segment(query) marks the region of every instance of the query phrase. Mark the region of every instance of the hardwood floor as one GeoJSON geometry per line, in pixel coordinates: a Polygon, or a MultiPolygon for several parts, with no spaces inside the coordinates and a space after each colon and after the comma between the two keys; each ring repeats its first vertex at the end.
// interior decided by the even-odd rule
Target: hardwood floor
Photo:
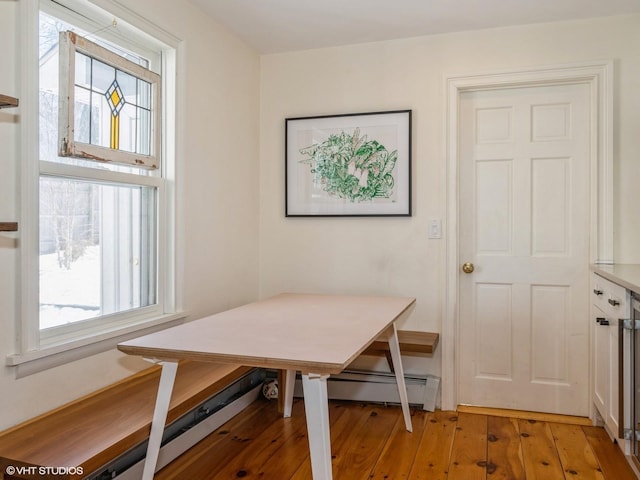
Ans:
{"type": "MultiPolygon", "coordinates": [[[[333,457],[333,474],[335,480],[401,480],[637,480],[622,454],[601,428],[469,413],[412,411],[414,433],[406,433],[400,407],[346,402],[330,402],[331,437],[333,457]]],[[[189,478],[194,480],[252,478],[271,480],[311,480],[303,401],[295,400],[292,418],[284,419],[277,414],[276,401],[259,400],[159,472],[155,479],[189,478]]]]}

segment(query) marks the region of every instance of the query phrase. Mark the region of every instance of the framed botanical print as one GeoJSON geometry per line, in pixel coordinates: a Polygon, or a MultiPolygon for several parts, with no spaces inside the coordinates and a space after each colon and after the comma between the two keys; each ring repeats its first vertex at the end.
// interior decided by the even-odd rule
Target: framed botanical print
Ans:
{"type": "Polygon", "coordinates": [[[285,216],[411,216],[411,110],[394,111],[293,118],[287,118],[285,122],[285,179],[286,191],[285,216]]]}

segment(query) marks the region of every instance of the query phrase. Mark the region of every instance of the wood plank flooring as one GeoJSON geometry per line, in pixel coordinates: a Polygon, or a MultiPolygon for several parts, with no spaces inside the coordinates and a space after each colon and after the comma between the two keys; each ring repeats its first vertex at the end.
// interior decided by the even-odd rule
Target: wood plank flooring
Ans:
{"type": "MultiPolygon", "coordinates": [[[[333,456],[333,474],[335,480],[592,480],[637,480],[622,454],[601,428],[461,412],[436,412],[412,411],[413,433],[406,433],[400,407],[346,402],[330,402],[331,439],[333,456]]],[[[199,480],[245,479],[288,480],[310,480],[311,476],[303,401],[295,400],[292,418],[284,419],[278,415],[276,402],[260,399],[159,472],[155,478],[166,480],[180,478],[199,480]]]]}

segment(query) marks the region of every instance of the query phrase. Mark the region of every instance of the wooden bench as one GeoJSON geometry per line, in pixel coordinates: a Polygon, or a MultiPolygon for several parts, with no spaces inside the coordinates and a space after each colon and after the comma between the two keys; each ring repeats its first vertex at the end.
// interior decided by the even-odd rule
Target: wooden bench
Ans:
{"type": "MultiPolygon", "coordinates": [[[[401,354],[406,355],[411,355],[428,356],[433,354],[439,342],[439,333],[427,332],[398,330],[398,338],[401,354]]],[[[385,356],[392,372],[394,371],[388,343],[386,340],[377,339],[363,353],[363,355],[378,356],[385,356]]]]}
{"type": "MultiPolygon", "coordinates": [[[[160,374],[160,366],[154,366],[119,382],[0,433],[0,479],[9,467],[32,467],[33,475],[5,475],[5,478],[82,478],[96,471],[137,445],[148,439],[160,374]],[[82,471],[83,475],[74,475],[72,470],[69,475],[43,475],[38,472],[38,467],[73,467],[82,471]]],[[[167,419],[168,424],[184,415],[249,372],[253,368],[230,365],[184,361],[179,365],[167,419]]]]}

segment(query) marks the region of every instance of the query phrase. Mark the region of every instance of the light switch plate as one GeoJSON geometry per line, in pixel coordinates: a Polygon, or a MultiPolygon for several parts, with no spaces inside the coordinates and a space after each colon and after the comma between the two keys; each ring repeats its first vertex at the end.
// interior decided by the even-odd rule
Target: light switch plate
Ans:
{"type": "Polygon", "coordinates": [[[440,239],[441,237],[441,221],[438,219],[431,219],[429,225],[428,235],[430,239],[440,239]]]}

